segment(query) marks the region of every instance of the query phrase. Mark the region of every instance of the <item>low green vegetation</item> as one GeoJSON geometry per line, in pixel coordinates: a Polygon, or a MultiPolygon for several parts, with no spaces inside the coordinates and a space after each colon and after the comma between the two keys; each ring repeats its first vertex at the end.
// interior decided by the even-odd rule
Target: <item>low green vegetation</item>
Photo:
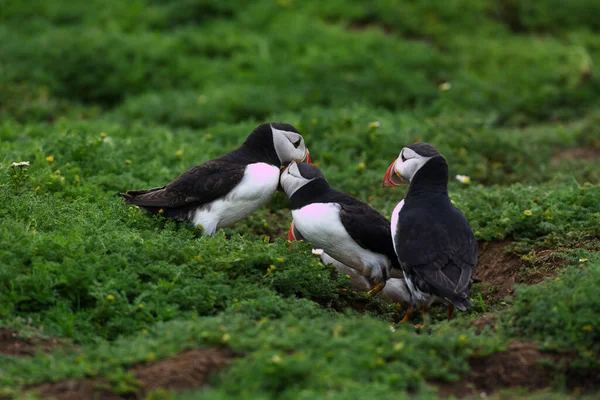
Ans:
{"type": "Polygon", "coordinates": [[[0,397],[23,396],[29,386],[68,379],[105,378],[115,392],[130,394],[139,389],[126,370],[133,365],[164,359],[196,347],[232,348],[237,358],[210,379],[210,389],[180,394],[166,390],[150,394],[150,398],[196,399],[437,398],[436,384],[452,385],[470,375],[472,357],[487,357],[506,350],[513,342],[535,342],[539,349],[560,359],[562,379],[547,383],[558,399],[575,386],[573,379],[598,372],[600,247],[600,43],[597,2],[456,0],[442,3],[423,0],[408,2],[293,1],[222,2],[209,0],[154,1],[20,2],[0,0],[0,324],[24,337],[57,337],[67,341],[67,347],[29,357],[5,355],[0,341],[0,397]],[[407,188],[382,189],[383,172],[405,144],[421,140],[434,144],[450,162],[450,198],[467,216],[480,243],[504,241],[509,257],[523,260],[522,268],[506,278],[542,274],[537,285],[516,285],[514,296],[491,298],[480,295],[488,283],[480,279],[473,288],[473,308],[447,323],[443,307],[433,307],[431,332],[418,331],[410,324],[397,324],[404,310],[381,299],[345,290],[350,280],[318,262],[307,243],[288,243],[285,238],[291,219],[287,197],[279,193],[253,216],[209,239],[188,224],[171,222],[123,204],[118,192],[164,185],[186,169],[236,148],[256,125],[266,121],[286,121],[302,131],[312,156],[334,187],[354,195],[389,216],[407,188]],[[483,313],[495,315],[495,328],[475,328],[483,313]],[[469,176],[469,184],[454,179],[455,175],[469,176]]]}

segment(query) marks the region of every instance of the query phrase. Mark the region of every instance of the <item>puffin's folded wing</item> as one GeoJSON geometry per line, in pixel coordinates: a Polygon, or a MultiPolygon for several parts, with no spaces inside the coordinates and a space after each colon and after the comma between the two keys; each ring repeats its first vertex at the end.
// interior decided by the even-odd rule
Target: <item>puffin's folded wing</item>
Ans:
{"type": "Polygon", "coordinates": [[[391,229],[389,221],[382,215],[367,205],[359,202],[356,204],[345,204],[341,203],[340,218],[342,223],[347,231],[360,246],[373,252],[387,255],[390,259],[393,265],[399,267],[398,259],[394,251],[391,233],[391,229]]]}
{"type": "Polygon", "coordinates": [[[171,183],[163,187],[142,191],[130,191],[122,195],[128,204],[132,204],[144,207],[160,207],[177,208],[196,204],[199,205],[207,203],[226,195],[244,178],[244,168],[230,166],[218,160],[213,160],[188,170],[171,183]]]}
{"type": "Polygon", "coordinates": [[[436,295],[447,299],[466,298],[466,291],[470,288],[472,280],[472,266],[449,258],[442,255],[438,260],[428,264],[411,266],[412,270],[420,279],[424,281],[434,289],[436,295]]]}

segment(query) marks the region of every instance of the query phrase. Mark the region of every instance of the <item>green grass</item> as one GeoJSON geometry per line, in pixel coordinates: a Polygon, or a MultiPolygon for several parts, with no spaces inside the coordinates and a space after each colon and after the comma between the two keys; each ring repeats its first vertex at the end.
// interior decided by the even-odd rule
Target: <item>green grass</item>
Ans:
{"type": "MultiPolygon", "coordinates": [[[[66,338],[81,347],[80,354],[67,350],[21,358],[0,355],[0,395],[12,395],[33,384],[82,377],[107,377],[116,388],[129,382],[124,370],[137,362],[168,357],[198,346],[227,346],[240,357],[211,381],[211,390],[162,397],[184,399],[201,398],[436,398],[433,381],[457,381],[469,373],[468,357],[501,351],[512,341],[535,340],[542,350],[562,353],[569,361],[568,374],[583,374],[598,369],[597,325],[600,234],[600,42],[595,1],[522,1],[458,0],[441,3],[424,0],[409,2],[290,1],[224,2],[202,0],[117,2],[94,0],[83,6],[66,1],[33,1],[26,3],[0,1],[0,322],[22,333],[66,338]],[[552,248],[554,257],[566,260],[551,278],[536,286],[518,286],[512,299],[488,299],[481,295],[485,282],[474,285],[472,309],[448,324],[435,308],[431,335],[417,334],[411,325],[390,328],[399,310],[377,298],[341,291],[349,281],[320,264],[307,243],[290,246],[284,239],[291,219],[287,198],[279,193],[255,215],[212,238],[201,237],[190,224],[179,225],[126,206],[116,194],[121,191],[163,185],[188,168],[236,148],[257,124],[275,120],[292,123],[303,133],[312,156],[333,186],[366,201],[388,216],[407,188],[382,189],[383,172],[404,145],[420,140],[434,144],[449,160],[451,200],[467,215],[479,241],[509,240],[526,262],[520,275],[537,274],[536,252],[552,248]],[[476,335],[470,323],[486,310],[500,314],[497,330],[476,335]],[[458,174],[470,176],[469,185],[452,178],[458,174]],[[29,167],[10,167],[17,161],[30,161],[29,167]]],[[[553,395],[564,396],[564,387],[553,385],[553,395]]]]}

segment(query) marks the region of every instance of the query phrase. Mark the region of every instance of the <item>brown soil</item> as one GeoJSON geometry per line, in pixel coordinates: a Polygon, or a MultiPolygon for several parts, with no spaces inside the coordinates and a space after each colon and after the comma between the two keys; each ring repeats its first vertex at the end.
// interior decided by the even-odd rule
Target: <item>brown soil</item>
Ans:
{"type": "Polygon", "coordinates": [[[524,265],[520,258],[512,253],[506,252],[504,248],[512,244],[508,241],[499,241],[482,243],[479,247],[479,251],[478,264],[474,271],[474,278],[487,288],[487,296],[498,299],[502,299],[507,296],[512,295],[515,282],[516,282],[519,271],[524,265]]]}
{"type": "Polygon", "coordinates": [[[81,400],[85,399],[106,400],[113,400],[142,398],[151,391],[158,388],[174,390],[195,389],[205,385],[210,375],[220,370],[234,356],[230,350],[224,349],[209,348],[190,350],[172,358],[161,360],[156,362],[139,364],[128,369],[139,383],[139,388],[136,393],[122,394],[116,394],[110,391],[110,386],[105,379],[94,379],[70,380],[44,384],[29,388],[26,392],[35,392],[44,398],[54,397],[58,400],[81,400]]]}
{"type": "Polygon", "coordinates": [[[492,331],[496,331],[496,323],[498,319],[498,313],[485,313],[471,323],[471,326],[475,328],[477,334],[480,334],[485,328],[489,326],[492,331]]]}
{"type": "Polygon", "coordinates": [[[589,376],[583,377],[570,376],[566,367],[572,356],[561,354],[540,353],[534,343],[527,343],[515,342],[509,346],[506,352],[502,352],[482,357],[471,357],[470,362],[471,373],[464,380],[457,383],[449,383],[435,384],[441,397],[447,397],[453,396],[460,398],[469,396],[482,397],[483,392],[486,397],[497,390],[520,387],[530,390],[536,390],[550,386],[557,373],[567,373],[567,386],[571,389],[579,392],[597,390],[600,375],[600,371],[592,371],[589,376]],[[553,365],[543,365],[538,362],[544,360],[553,365]],[[590,381],[597,383],[590,386],[590,381]]]}
{"type": "Polygon", "coordinates": [[[554,257],[557,250],[549,249],[535,252],[533,255],[534,259],[528,263],[527,270],[527,274],[517,277],[517,283],[530,284],[536,284],[542,282],[547,277],[552,277],[556,275],[556,271],[569,262],[565,258],[554,257]]]}
{"type": "Polygon", "coordinates": [[[26,338],[18,337],[17,332],[11,329],[0,327],[0,354],[14,356],[33,356],[37,351],[48,352],[54,349],[67,344],[63,339],[53,338],[26,338]]]}

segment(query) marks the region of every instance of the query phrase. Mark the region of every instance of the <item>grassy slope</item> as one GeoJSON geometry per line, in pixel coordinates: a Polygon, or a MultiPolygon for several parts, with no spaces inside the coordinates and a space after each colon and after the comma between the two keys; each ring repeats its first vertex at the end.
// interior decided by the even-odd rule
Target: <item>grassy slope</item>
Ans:
{"type": "Polygon", "coordinates": [[[441,6],[425,0],[399,6],[389,1],[374,1],[369,6],[341,0],[326,2],[228,2],[189,0],[169,3],[147,0],[128,2],[91,1],[84,8],[65,1],[35,1],[22,5],[12,1],[0,7],[0,217],[0,324],[28,333],[66,337],[83,346],[81,355],[58,352],[20,359],[0,355],[0,385],[5,394],[31,384],[74,377],[107,376],[122,391],[129,387],[124,368],[138,361],[167,357],[194,346],[227,345],[244,355],[214,382],[209,398],[297,398],[400,397],[407,390],[428,398],[435,393],[425,380],[456,380],[468,372],[468,356],[502,350],[511,340],[535,339],[545,348],[577,354],[573,368],[581,372],[597,365],[600,261],[596,254],[600,232],[599,94],[600,41],[592,1],[535,3],[456,0],[441,6]],[[189,167],[235,148],[258,122],[277,119],[295,124],[303,132],[312,154],[332,184],[367,201],[388,215],[406,191],[380,189],[383,172],[404,144],[420,139],[434,143],[447,156],[452,174],[470,175],[471,185],[451,181],[451,198],[465,212],[480,240],[516,239],[523,257],[534,257],[536,250],[551,248],[566,261],[564,274],[534,287],[519,288],[508,304],[475,302],[475,307],[449,324],[438,318],[431,336],[415,334],[410,327],[389,328],[397,308],[337,289],[348,283],[314,260],[307,245],[298,244],[294,251],[281,239],[290,220],[286,199],[278,193],[267,208],[215,238],[198,238],[195,230],[141,214],[115,197],[117,191],[163,184],[189,167]],[[484,310],[502,310],[498,331],[476,335],[468,323],[484,310]],[[368,303],[366,318],[349,308],[356,300],[368,303]],[[590,157],[572,157],[569,148],[592,148],[590,157]],[[30,160],[29,168],[11,169],[10,162],[30,160]]]}

